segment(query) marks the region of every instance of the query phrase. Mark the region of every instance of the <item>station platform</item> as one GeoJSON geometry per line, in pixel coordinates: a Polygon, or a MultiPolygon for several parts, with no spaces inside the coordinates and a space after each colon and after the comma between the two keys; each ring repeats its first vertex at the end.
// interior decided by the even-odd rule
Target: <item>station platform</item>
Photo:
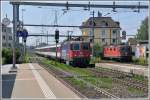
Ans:
{"type": "Polygon", "coordinates": [[[7,98],[16,99],[20,99],[18,100],[25,99],[63,99],[80,99],[80,97],[76,94],[69,88],[62,83],[57,79],[49,73],[46,70],[36,63],[28,63],[26,64],[17,64],[17,72],[15,73],[9,73],[10,69],[11,69],[12,65],[6,65],[2,66],[2,98],[7,99],[7,98]]]}
{"type": "Polygon", "coordinates": [[[146,76],[148,76],[148,66],[136,65],[130,64],[116,63],[96,63],[95,66],[98,67],[107,68],[111,69],[125,72],[130,73],[132,72],[134,74],[146,76]]]}

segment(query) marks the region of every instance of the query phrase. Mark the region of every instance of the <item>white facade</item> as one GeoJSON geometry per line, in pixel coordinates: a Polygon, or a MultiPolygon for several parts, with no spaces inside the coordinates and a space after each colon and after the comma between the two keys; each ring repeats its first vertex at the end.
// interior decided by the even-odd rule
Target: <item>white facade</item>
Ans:
{"type": "Polygon", "coordinates": [[[13,39],[12,34],[12,28],[11,27],[7,27],[3,25],[2,26],[2,47],[5,48],[12,48],[13,39]]]}

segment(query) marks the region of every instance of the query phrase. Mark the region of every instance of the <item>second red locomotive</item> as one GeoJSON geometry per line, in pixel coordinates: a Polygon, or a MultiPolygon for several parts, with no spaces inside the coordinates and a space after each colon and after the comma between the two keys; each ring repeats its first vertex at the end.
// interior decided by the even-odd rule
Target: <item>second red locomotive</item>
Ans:
{"type": "Polygon", "coordinates": [[[131,61],[132,59],[132,50],[131,46],[125,45],[111,45],[107,46],[104,46],[103,51],[103,56],[104,58],[115,59],[122,61],[131,61]]]}

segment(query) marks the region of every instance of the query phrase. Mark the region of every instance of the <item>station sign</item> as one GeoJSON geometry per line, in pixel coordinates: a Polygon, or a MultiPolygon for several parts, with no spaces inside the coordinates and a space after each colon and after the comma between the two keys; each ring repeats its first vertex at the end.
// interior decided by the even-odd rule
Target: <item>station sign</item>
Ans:
{"type": "Polygon", "coordinates": [[[22,37],[26,38],[28,35],[28,33],[26,29],[23,29],[22,33],[22,37]]]}
{"type": "Polygon", "coordinates": [[[16,33],[17,37],[22,37],[22,31],[17,31],[17,35],[16,33]]]}
{"type": "Polygon", "coordinates": [[[28,31],[25,29],[21,30],[23,31],[18,30],[20,31],[17,31],[17,37],[20,37],[27,38],[28,34],[28,31]]]}

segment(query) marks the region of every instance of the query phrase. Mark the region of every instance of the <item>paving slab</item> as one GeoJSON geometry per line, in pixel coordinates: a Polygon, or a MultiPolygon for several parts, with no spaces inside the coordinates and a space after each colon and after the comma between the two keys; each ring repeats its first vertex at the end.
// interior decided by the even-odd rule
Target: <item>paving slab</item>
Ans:
{"type": "Polygon", "coordinates": [[[46,82],[46,83],[50,83],[48,85],[51,89],[55,95],[57,99],[58,98],[68,98],[66,99],[71,98],[69,99],[74,98],[79,99],[79,96],[73,92],[73,91],[63,84],[57,79],[47,71],[39,65],[37,64],[33,64],[35,67],[36,68],[40,69],[39,68],[42,70],[38,70],[38,71],[46,82]]]}
{"type": "Polygon", "coordinates": [[[130,73],[130,72],[134,72],[132,73],[145,76],[148,76],[148,67],[143,66],[145,67],[138,65],[124,64],[118,63],[120,64],[116,63],[96,63],[95,65],[96,67],[109,68],[110,69],[117,70],[130,73]]]}
{"type": "Polygon", "coordinates": [[[11,65],[7,65],[3,66],[2,71],[2,94],[3,98],[20,99],[58,99],[79,99],[79,96],[76,94],[70,89],[58,80],[52,75],[47,71],[39,65],[35,63],[27,63],[25,64],[17,64],[17,73],[12,73],[14,74],[9,73],[10,67],[11,69],[11,65]]]}

